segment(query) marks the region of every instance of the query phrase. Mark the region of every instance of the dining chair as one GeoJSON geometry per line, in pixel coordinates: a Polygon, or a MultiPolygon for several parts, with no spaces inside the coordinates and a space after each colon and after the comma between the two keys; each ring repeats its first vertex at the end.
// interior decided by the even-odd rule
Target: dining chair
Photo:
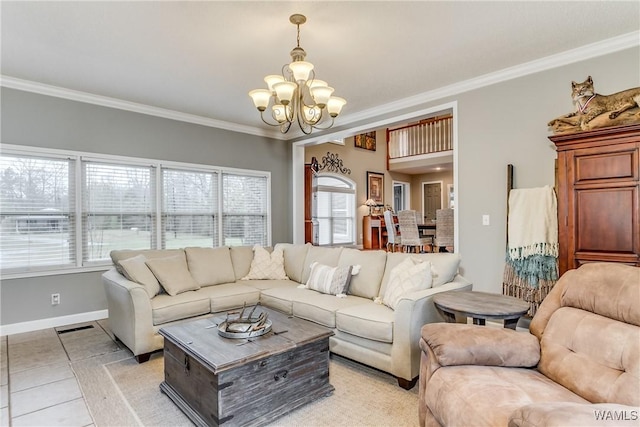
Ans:
{"type": "Polygon", "coordinates": [[[415,211],[411,210],[398,211],[398,220],[401,238],[402,238],[402,243],[403,251],[409,251],[413,250],[422,252],[424,247],[432,248],[432,240],[429,238],[420,238],[419,230],[418,230],[415,211]]]}
{"type": "Polygon", "coordinates": [[[415,212],[416,222],[418,224],[422,224],[424,223],[424,219],[421,212],[417,211],[413,211],[415,212]]]}
{"type": "Polygon", "coordinates": [[[388,252],[390,247],[392,252],[395,252],[396,248],[397,247],[402,245],[401,238],[396,231],[396,227],[393,220],[393,216],[391,210],[385,210],[384,215],[385,225],[387,233],[387,243],[386,248],[388,252]]]}
{"type": "Polygon", "coordinates": [[[453,209],[440,209],[436,210],[436,222],[435,247],[439,247],[439,252],[448,252],[447,248],[450,247],[453,251],[454,241],[454,215],[453,209]]]}

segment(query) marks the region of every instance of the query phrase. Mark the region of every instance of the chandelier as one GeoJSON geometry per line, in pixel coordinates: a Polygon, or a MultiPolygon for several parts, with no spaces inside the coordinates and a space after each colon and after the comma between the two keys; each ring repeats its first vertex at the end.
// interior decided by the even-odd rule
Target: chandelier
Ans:
{"type": "Polygon", "coordinates": [[[346,100],[332,95],[334,89],[328,86],[327,82],[315,78],[314,65],[305,61],[306,53],[300,46],[300,26],[306,22],[306,16],[299,14],[293,14],[288,20],[297,27],[297,45],[290,53],[292,62],[283,66],[281,75],[268,75],[264,79],[269,89],[258,89],[248,92],[260,114],[262,121],[270,126],[279,126],[281,133],[288,133],[292,123],[297,122],[300,128],[304,134],[309,134],[315,129],[323,130],[331,127],[342,108],[346,104],[346,100]],[[271,122],[265,119],[264,113],[270,105],[271,122]]]}

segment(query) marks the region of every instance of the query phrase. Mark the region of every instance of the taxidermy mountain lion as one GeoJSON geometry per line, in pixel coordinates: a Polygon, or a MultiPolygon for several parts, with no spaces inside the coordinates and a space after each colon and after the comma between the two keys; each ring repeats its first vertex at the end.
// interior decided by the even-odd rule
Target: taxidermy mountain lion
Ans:
{"type": "Polygon", "coordinates": [[[594,119],[604,113],[608,113],[608,119],[613,120],[626,111],[640,106],[640,87],[634,88],[608,95],[602,95],[595,93],[592,79],[590,75],[584,82],[580,83],[572,82],[572,98],[576,107],[576,111],[557,118],[548,123],[549,126],[556,127],[561,127],[564,125],[576,126],[583,130],[589,129],[588,124],[594,119]]]}

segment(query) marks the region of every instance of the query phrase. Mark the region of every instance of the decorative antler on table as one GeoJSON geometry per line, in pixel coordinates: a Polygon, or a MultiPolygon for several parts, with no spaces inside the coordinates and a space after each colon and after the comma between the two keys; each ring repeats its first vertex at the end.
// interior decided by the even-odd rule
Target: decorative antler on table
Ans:
{"type": "Polygon", "coordinates": [[[235,311],[227,312],[225,320],[221,325],[222,327],[221,331],[232,334],[234,333],[247,334],[253,333],[264,330],[267,326],[268,314],[262,310],[258,316],[254,318],[254,313],[259,304],[258,303],[252,307],[248,313],[246,313],[248,309],[244,303],[241,312],[235,311]],[[237,315],[236,318],[232,316],[237,315]]]}

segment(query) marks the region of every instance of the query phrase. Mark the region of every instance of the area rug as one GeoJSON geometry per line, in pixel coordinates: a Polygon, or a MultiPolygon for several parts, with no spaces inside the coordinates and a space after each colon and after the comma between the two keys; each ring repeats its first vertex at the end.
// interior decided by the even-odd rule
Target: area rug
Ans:
{"type": "MultiPolygon", "coordinates": [[[[163,358],[161,353],[154,354],[148,363],[138,364],[128,351],[123,350],[74,363],[73,368],[97,427],[138,425],[143,426],[191,426],[191,422],[158,388],[163,379],[163,358]]],[[[408,391],[399,387],[392,376],[332,354],[330,365],[330,382],[335,388],[333,394],[302,407],[274,421],[270,426],[418,426],[418,386],[408,391]]]]}

